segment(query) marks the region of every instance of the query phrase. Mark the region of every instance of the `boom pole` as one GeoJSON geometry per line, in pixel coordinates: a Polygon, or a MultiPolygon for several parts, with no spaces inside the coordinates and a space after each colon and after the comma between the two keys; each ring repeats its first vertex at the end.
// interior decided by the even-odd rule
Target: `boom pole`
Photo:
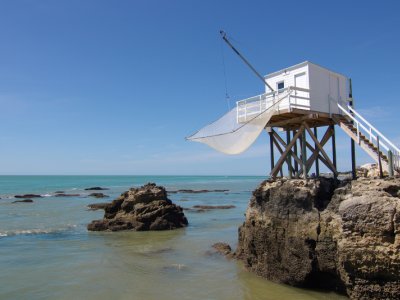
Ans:
{"type": "Polygon", "coordinates": [[[259,79],[261,79],[264,84],[272,91],[274,91],[274,89],[269,85],[265,79],[248,61],[231,43],[226,36],[226,33],[222,30],[220,30],[220,35],[221,33],[222,38],[229,46],[243,61],[253,72],[259,79]]]}

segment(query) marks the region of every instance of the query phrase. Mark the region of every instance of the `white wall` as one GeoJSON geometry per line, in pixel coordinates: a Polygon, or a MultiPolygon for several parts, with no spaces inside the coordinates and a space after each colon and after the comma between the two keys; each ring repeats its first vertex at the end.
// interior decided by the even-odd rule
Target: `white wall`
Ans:
{"type": "Polygon", "coordinates": [[[348,79],[344,76],[340,74],[333,72],[314,64],[309,63],[310,77],[310,88],[311,106],[311,110],[321,112],[333,113],[337,114],[340,113],[338,108],[335,103],[346,100],[348,97],[348,79]],[[333,102],[328,99],[332,98],[333,102]]]}

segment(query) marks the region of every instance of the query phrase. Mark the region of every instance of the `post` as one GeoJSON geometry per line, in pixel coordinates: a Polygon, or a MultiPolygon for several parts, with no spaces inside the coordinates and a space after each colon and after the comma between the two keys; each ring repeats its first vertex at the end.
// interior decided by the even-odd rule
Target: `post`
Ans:
{"type": "Polygon", "coordinates": [[[379,135],[377,135],[377,146],[378,156],[378,160],[379,174],[380,178],[383,178],[383,173],[381,160],[380,149],[380,142],[379,135]]]}
{"type": "Polygon", "coordinates": [[[303,178],[306,179],[307,177],[307,164],[306,166],[307,159],[306,154],[307,156],[306,141],[306,129],[304,128],[302,133],[301,140],[301,150],[303,174],[303,178]]]}
{"type": "Polygon", "coordinates": [[[388,158],[389,172],[389,176],[394,176],[394,172],[393,159],[393,154],[391,150],[389,150],[388,153],[388,158]]]}
{"type": "MultiPolygon", "coordinates": [[[[296,175],[294,176],[298,177],[299,168],[298,167],[298,163],[295,159],[294,163],[295,165],[294,164],[294,168],[296,175]]],[[[295,155],[298,156],[297,141],[296,141],[294,145],[294,146],[293,150],[295,155]]],[[[292,133],[293,135],[293,139],[294,137],[296,133],[296,132],[294,129],[292,133]]]]}
{"type": "MultiPolygon", "coordinates": [[[[315,161],[315,167],[316,173],[316,177],[319,177],[319,162],[318,155],[315,161]]],[[[314,134],[316,138],[318,138],[317,133],[317,127],[314,127],[314,134]]],[[[315,149],[317,149],[317,145],[315,142],[315,149]]]]}
{"type": "MultiPolygon", "coordinates": [[[[288,173],[289,180],[290,179],[292,179],[292,165],[291,160],[292,160],[290,152],[288,152],[287,157],[288,173]]],[[[287,144],[288,146],[290,142],[290,131],[289,128],[286,132],[287,144]]]]}
{"type": "MultiPolygon", "coordinates": [[[[350,137],[351,145],[351,151],[352,169],[352,179],[355,180],[357,176],[356,171],[356,166],[355,147],[355,141],[351,138],[350,137]]],[[[353,108],[354,107],[352,91],[352,81],[353,80],[349,79],[349,106],[353,108]]],[[[355,122],[351,121],[352,124],[355,124],[353,123],[355,122]]],[[[352,114],[353,116],[353,113],[352,114]]]]}
{"type": "Polygon", "coordinates": [[[274,152],[273,137],[273,133],[271,132],[269,132],[270,140],[270,151],[271,167],[271,171],[273,170],[274,166],[274,152]]]}
{"type": "MultiPolygon", "coordinates": [[[[336,172],[337,172],[337,168],[336,153],[336,148],[335,133],[335,129],[334,125],[330,125],[332,132],[333,133],[331,138],[332,140],[332,162],[336,172]]],[[[336,178],[337,177],[337,173],[334,173],[334,177],[336,178]]]]}

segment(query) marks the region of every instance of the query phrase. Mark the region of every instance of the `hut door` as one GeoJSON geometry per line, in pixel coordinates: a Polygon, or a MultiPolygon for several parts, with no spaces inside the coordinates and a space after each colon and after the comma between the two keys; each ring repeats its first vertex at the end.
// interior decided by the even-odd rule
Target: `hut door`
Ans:
{"type": "MultiPolygon", "coordinates": [[[[308,88],[307,83],[306,72],[302,72],[304,73],[296,74],[294,77],[294,83],[295,87],[303,88],[306,89],[308,88]]],[[[308,93],[303,91],[295,91],[295,104],[298,105],[302,105],[309,106],[309,104],[307,100],[306,100],[308,97],[308,93]]]]}

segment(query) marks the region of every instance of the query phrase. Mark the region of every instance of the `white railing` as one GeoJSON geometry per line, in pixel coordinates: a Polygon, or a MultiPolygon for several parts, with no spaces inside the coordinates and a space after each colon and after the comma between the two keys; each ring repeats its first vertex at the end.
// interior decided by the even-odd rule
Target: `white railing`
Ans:
{"type": "Polygon", "coordinates": [[[379,147],[384,149],[388,153],[387,157],[389,158],[389,150],[392,154],[393,164],[396,168],[400,168],[400,149],[394,145],[391,141],[372,125],[353,108],[347,104],[346,108],[338,103],[337,105],[341,112],[342,112],[353,121],[353,124],[356,129],[356,133],[359,144],[360,142],[360,135],[361,133],[368,138],[369,141],[374,144],[377,145],[379,138],[379,147]]]}
{"type": "Polygon", "coordinates": [[[284,109],[290,111],[295,108],[305,110],[310,110],[310,90],[291,86],[290,87],[277,91],[266,93],[252,97],[243,100],[237,101],[237,122],[242,123],[246,122],[261,113],[273,107],[279,114],[279,111],[284,109]],[[279,105],[274,105],[280,101],[279,105]]]}

